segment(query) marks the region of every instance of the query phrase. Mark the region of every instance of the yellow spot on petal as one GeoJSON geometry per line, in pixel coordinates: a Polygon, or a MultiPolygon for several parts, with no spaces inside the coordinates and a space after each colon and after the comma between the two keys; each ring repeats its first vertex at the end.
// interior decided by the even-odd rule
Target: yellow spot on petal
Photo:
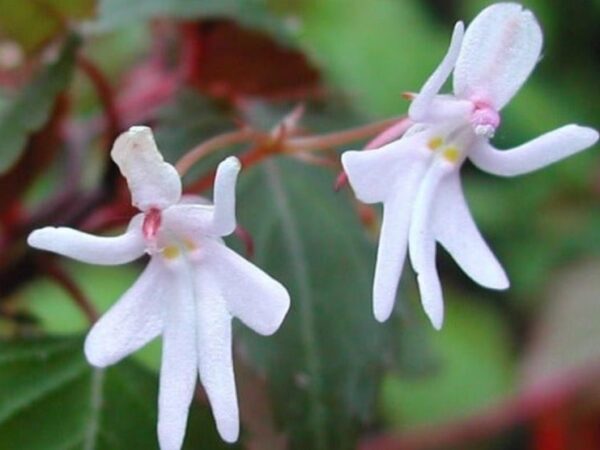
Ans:
{"type": "Polygon", "coordinates": [[[443,138],[441,137],[433,137],[428,141],[427,145],[430,150],[435,150],[439,148],[443,143],[443,138]]]}
{"type": "Polygon", "coordinates": [[[458,148],[453,146],[451,147],[447,147],[444,151],[443,155],[446,160],[453,163],[457,162],[460,156],[460,152],[458,148]]]}
{"type": "Polygon", "coordinates": [[[173,259],[177,258],[180,254],[180,251],[178,247],[173,245],[172,245],[165,247],[163,251],[163,256],[167,259],[173,259]]]}

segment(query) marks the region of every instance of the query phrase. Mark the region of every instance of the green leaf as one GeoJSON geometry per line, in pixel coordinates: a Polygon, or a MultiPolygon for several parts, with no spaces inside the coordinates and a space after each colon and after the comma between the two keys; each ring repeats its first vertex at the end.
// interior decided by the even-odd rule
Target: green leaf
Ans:
{"type": "Polygon", "coordinates": [[[418,90],[440,61],[450,40],[451,28],[436,27],[427,15],[422,3],[413,0],[397,1],[388,0],[372,1],[366,6],[364,0],[311,0],[304,2],[292,2],[288,13],[296,18],[299,24],[295,38],[324,71],[335,85],[352,94],[363,111],[377,115],[399,114],[407,110],[408,105],[401,97],[401,92],[418,90]]]}
{"type": "Polygon", "coordinates": [[[439,359],[438,367],[425,376],[417,377],[392,376],[387,379],[381,397],[382,407],[385,418],[393,426],[399,427],[448,420],[472,413],[509,392],[512,379],[512,364],[510,352],[508,331],[503,324],[497,311],[482,303],[480,298],[474,298],[467,301],[451,294],[446,294],[446,317],[444,327],[439,333],[430,328],[428,334],[439,359]]]}
{"type": "Polygon", "coordinates": [[[47,0],[25,1],[0,0],[0,33],[18,41],[26,52],[34,51],[60,33],[65,31],[66,25],[71,20],[78,20],[90,17],[94,12],[96,0],[47,0]]]}
{"type": "Polygon", "coordinates": [[[69,85],[73,71],[75,60],[75,55],[79,42],[75,37],[68,39],[57,60],[46,68],[22,91],[3,110],[0,120],[0,174],[6,172],[18,159],[26,146],[27,140],[31,134],[43,127],[49,118],[58,95],[69,85]]]}
{"type": "MultiPolygon", "coordinates": [[[[43,338],[23,341],[0,341],[0,449],[55,450],[63,449],[104,450],[158,449],[156,434],[157,409],[157,377],[134,363],[126,361],[106,370],[92,369],[82,355],[82,340],[78,338],[43,338]]],[[[190,417],[185,449],[211,449],[232,448],[221,442],[217,435],[211,415],[206,408],[194,407],[190,417]]]]}
{"type": "Polygon", "coordinates": [[[244,172],[240,181],[238,218],[254,237],[256,249],[255,263],[284,284],[291,293],[291,309],[282,327],[273,337],[265,338],[246,331],[241,335],[255,359],[267,371],[277,415],[291,438],[291,447],[295,449],[352,449],[361,424],[372,419],[374,402],[383,366],[385,327],[374,320],[371,309],[371,288],[374,248],[366,239],[348,199],[343,193],[335,194],[332,189],[333,175],[281,157],[244,172]]]}

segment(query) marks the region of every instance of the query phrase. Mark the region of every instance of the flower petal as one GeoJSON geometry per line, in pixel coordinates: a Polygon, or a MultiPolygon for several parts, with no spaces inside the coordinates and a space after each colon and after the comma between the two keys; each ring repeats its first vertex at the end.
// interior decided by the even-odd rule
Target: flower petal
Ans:
{"type": "Polygon", "coordinates": [[[236,228],[235,205],[235,188],[238,174],[241,168],[241,162],[235,157],[229,157],[220,163],[217,169],[214,186],[214,210],[213,227],[217,231],[219,236],[225,236],[231,234],[236,228]]]}
{"type": "Polygon", "coordinates": [[[231,315],[228,311],[226,302],[223,296],[223,287],[219,280],[213,279],[212,274],[202,268],[197,268],[196,277],[198,298],[197,309],[197,344],[200,379],[209,399],[219,433],[226,442],[232,443],[238,440],[239,432],[239,415],[232,357],[232,338],[231,315]]]}
{"type": "Polygon", "coordinates": [[[163,329],[164,295],[169,283],[164,274],[165,268],[158,259],[154,258],[137,280],[108,312],[104,314],[87,335],[84,350],[89,363],[97,367],[104,367],[116,363],[124,357],[134,352],[159,335],[163,329]]]}
{"type": "Polygon", "coordinates": [[[350,183],[358,199],[366,203],[374,203],[386,201],[396,190],[405,190],[403,185],[406,175],[412,171],[414,166],[420,164],[431,156],[419,149],[424,146],[424,132],[419,132],[393,142],[378,149],[363,151],[347,151],[342,154],[341,161],[350,183]]]}
{"type": "Polygon", "coordinates": [[[460,52],[464,31],[464,24],[460,21],[456,23],[448,50],[442,61],[423,86],[420,92],[412,102],[409,109],[409,117],[414,121],[424,121],[430,108],[431,103],[442,87],[445,82],[452,72],[460,52]]]}
{"type": "Polygon", "coordinates": [[[180,450],[184,438],[189,408],[194,394],[197,376],[196,327],[196,309],[194,296],[193,275],[183,258],[179,258],[170,263],[169,271],[165,273],[169,289],[170,298],[166,307],[165,326],[163,336],[162,361],[160,375],[158,433],[161,450],[180,450]]]}
{"type": "Polygon", "coordinates": [[[413,212],[413,203],[422,177],[426,170],[425,161],[418,161],[404,167],[398,175],[395,185],[391,183],[387,187],[393,192],[383,205],[383,217],[379,240],[373,287],[373,309],[375,318],[382,323],[389,318],[394,306],[399,281],[405,261],[410,223],[413,212]]]}
{"type": "Polygon", "coordinates": [[[465,200],[458,173],[449,176],[441,181],[434,201],[432,226],[435,238],[452,256],[464,272],[476,282],[485,287],[493,289],[505,289],[509,287],[509,281],[503,269],[481,235],[471,215],[465,200]]]}
{"type": "Polygon", "coordinates": [[[460,98],[482,101],[499,110],[511,99],[528,77],[539,59],[543,41],[542,32],[538,23],[531,11],[524,10],[521,5],[514,3],[497,3],[483,10],[468,27],[463,42],[461,51],[457,61],[454,73],[454,94],[460,98]]]}
{"type": "Polygon", "coordinates": [[[258,333],[265,335],[273,334],[280,326],[290,306],[290,299],[286,288],[259,268],[222,244],[214,241],[204,240],[202,246],[203,259],[200,263],[202,270],[210,274],[217,284],[225,301],[228,311],[258,333]]]}
{"type": "Polygon", "coordinates": [[[440,329],[443,323],[444,307],[441,287],[436,267],[436,246],[431,219],[435,198],[439,191],[440,184],[445,177],[455,169],[455,166],[440,159],[436,159],[429,169],[424,178],[415,201],[409,233],[409,250],[412,266],[416,273],[422,304],[435,329],[440,329]]]}
{"type": "Polygon", "coordinates": [[[131,193],[133,205],[144,212],[152,208],[163,209],[178,202],[181,196],[182,187],[179,175],[173,166],[165,162],[156,145],[151,129],[147,127],[132,127],[117,138],[113,146],[111,153],[112,158],[119,167],[121,172],[126,179],[131,193]]]}
{"type": "Polygon", "coordinates": [[[598,140],[598,132],[591,128],[574,125],[567,125],[543,135],[531,141],[511,150],[498,150],[492,147],[486,140],[475,146],[469,156],[473,163],[482,170],[496,175],[510,177],[528,173],[551,164],[583,150],[595,144],[598,140]]]}
{"type": "Polygon", "coordinates": [[[183,201],[163,211],[163,219],[165,227],[173,231],[186,235],[206,235],[218,237],[229,235],[234,231],[236,226],[235,207],[235,189],[237,177],[242,165],[236,157],[229,157],[219,164],[216,175],[214,187],[214,206],[210,204],[200,204],[196,199],[187,199],[184,195],[183,201]]]}
{"type": "Polygon", "coordinates": [[[49,251],[87,263],[102,265],[118,265],[132,261],[143,255],[146,247],[141,231],[141,214],[132,220],[126,233],[116,237],[102,237],[84,233],[74,229],[63,227],[46,227],[33,231],[29,236],[27,241],[30,246],[43,250],[49,251]]]}

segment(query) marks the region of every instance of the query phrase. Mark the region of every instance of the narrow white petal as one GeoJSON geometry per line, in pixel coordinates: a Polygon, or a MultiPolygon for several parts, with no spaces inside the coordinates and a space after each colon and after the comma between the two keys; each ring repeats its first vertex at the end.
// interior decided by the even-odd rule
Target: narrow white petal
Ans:
{"type": "Polygon", "coordinates": [[[165,268],[158,259],[152,259],[148,266],[133,285],[117,302],[92,328],[86,339],[84,348],[87,359],[93,365],[97,367],[104,367],[116,363],[124,357],[134,352],[159,335],[163,329],[164,298],[169,280],[165,277],[165,268]]]}
{"type": "Polygon", "coordinates": [[[595,129],[573,125],[567,125],[543,135],[531,141],[511,150],[498,150],[494,148],[485,140],[474,147],[469,156],[473,163],[483,170],[496,175],[511,177],[534,171],[577,153],[595,144],[598,140],[598,133],[595,129]]]}
{"type": "Polygon", "coordinates": [[[437,159],[428,170],[418,192],[414,205],[409,234],[409,250],[412,266],[416,273],[422,304],[435,329],[440,329],[443,323],[444,307],[441,287],[436,267],[436,244],[431,223],[435,198],[439,191],[440,182],[456,168],[441,159],[437,159]]]}
{"type": "Polygon", "coordinates": [[[454,94],[461,98],[480,100],[499,110],[511,99],[528,77],[539,59],[543,41],[542,32],[538,23],[531,11],[524,10],[521,5],[514,3],[497,3],[483,10],[468,27],[464,37],[461,51],[457,61],[454,73],[454,94]]]}
{"type": "Polygon", "coordinates": [[[387,187],[393,192],[383,205],[383,217],[379,240],[373,287],[373,309],[375,318],[381,322],[387,320],[392,312],[396,297],[397,288],[402,272],[406,255],[410,223],[413,212],[413,206],[419,185],[426,170],[425,161],[418,161],[406,166],[398,173],[397,182],[387,187]]]}
{"type": "Polygon", "coordinates": [[[223,244],[215,241],[204,240],[201,245],[203,256],[199,266],[217,283],[225,302],[228,311],[258,333],[265,335],[273,334],[280,326],[290,306],[290,298],[286,289],[283,285],[256,266],[243,258],[223,244]]]}
{"type": "Polygon", "coordinates": [[[196,273],[196,282],[198,298],[197,307],[197,344],[200,379],[209,399],[219,433],[223,440],[231,443],[237,441],[239,434],[239,415],[232,357],[232,340],[231,317],[222,293],[227,287],[221,285],[220,280],[213,279],[212,274],[199,267],[196,273]]]}
{"type": "Polygon", "coordinates": [[[464,197],[458,172],[449,176],[441,181],[434,200],[432,225],[435,238],[450,254],[465,273],[482,286],[494,289],[505,289],[509,287],[509,281],[503,269],[481,235],[472,217],[464,197]]]}
{"type": "Polygon", "coordinates": [[[214,206],[204,200],[200,202],[198,198],[184,196],[181,202],[164,210],[162,218],[165,228],[184,235],[206,235],[217,237],[229,235],[234,231],[236,226],[235,207],[235,189],[237,177],[242,165],[236,157],[229,157],[219,164],[215,180],[214,191],[214,206]]]}
{"type": "Polygon", "coordinates": [[[166,273],[168,290],[165,306],[165,326],[163,336],[162,365],[160,373],[158,435],[161,450],[180,450],[184,439],[189,409],[194,394],[197,376],[196,325],[196,309],[194,297],[193,274],[180,259],[172,263],[171,270],[166,273]]]}
{"type": "Polygon", "coordinates": [[[132,127],[117,138],[111,152],[112,158],[119,167],[121,172],[126,179],[131,193],[133,205],[143,211],[153,208],[163,209],[178,202],[181,196],[182,187],[178,172],[173,166],[165,162],[156,145],[150,127],[132,127]]]}
{"type": "Polygon", "coordinates": [[[146,247],[141,230],[141,217],[135,217],[125,234],[114,237],[104,237],[96,236],[73,229],[64,227],[46,227],[33,231],[29,236],[27,241],[29,245],[35,248],[52,252],[91,264],[106,265],[114,265],[123,264],[135,260],[143,255],[146,247]]]}
{"type": "Polygon", "coordinates": [[[402,184],[405,176],[410,173],[413,166],[421,163],[430,156],[420,150],[424,145],[424,133],[420,132],[393,142],[378,149],[362,151],[347,151],[342,154],[341,161],[349,181],[358,199],[366,203],[372,203],[383,202],[392,196],[398,183],[402,184]]]}
{"type": "Polygon", "coordinates": [[[164,210],[162,214],[162,223],[163,227],[178,235],[189,236],[199,235],[220,236],[213,226],[214,208],[210,203],[205,205],[201,204],[185,203],[172,206],[164,210]]]}
{"type": "Polygon", "coordinates": [[[431,105],[431,103],[442,87],[445,82],[452,72],[460,52],[462,42],[464,33],[464,24],[458,21],[455,26],[448,50],[442,61],[423,86],[420,92],[412,102],[409,111],[409,117],[414,121],[423,121],[426,117],[431,105]]]}
{"type": "Polygon", "coordinates": [[[223,236],[229,235],[234,231],[236,226],[235,207],[235,189],[237,177],[241,168],[241,163],[236,157],[229,157],[219,164],[216,174],[214,186],[214,212],[213,225],[215,230],[218,230],[218,235],[223,236]]]}

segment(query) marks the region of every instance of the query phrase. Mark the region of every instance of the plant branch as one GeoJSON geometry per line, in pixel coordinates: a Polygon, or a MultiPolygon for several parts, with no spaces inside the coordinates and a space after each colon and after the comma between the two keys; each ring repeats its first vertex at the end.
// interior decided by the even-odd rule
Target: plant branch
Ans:
{"type": "Polygon", "coordinates": [[[193,165],[206,156],[225,147],[246,142],[258,137],[259,133],[249,128],[244,127],[238,130],[224,133],[213,137],[200,144],[188,152],[177,162],[175,166],[182,178],[193,165]]]}
{"type": "Polygon", "coordinates": [[[41,267],[42,272],[59,284],[72,298],[77,307],[81,310],[91,324],[93,324],[97,321],[99,314],[92,303],[72,277],[57,264],[50,261],[44,261],[44,263],[41,267]]]}
{"type": "Polygon", "coordinates": [[[315,151],[324,150],[341,146],[354,141],[364,139],[375,134],[381,133],[402,119],[397,118],[393,118],[337,132],[333,132],[325,134],[306,137],[298,137],[287,140],[284,145],[283,153],[289,153],[315,151]]]}
{"type": "Polygon", "coordinates": [[[441,424],[423,426],[395,435],[384,435],[364,440],[359,446],[358,450],[428,450],[440,448],[462,448],[467,443],[471,444],[496,435],[501,432],[514,426],[532,419],[548,410],[556,408],[571,400],[578,393],[595,382],[600,374],[600,362],[596,361],[585,366],[537,384],[518,395],[466,418],[441,424]]]}
{"type": "Polygon", "coordinates": [[[78,66],[88,77],[95,89],[99,100],[103,107],[106,124],[106,137],[107,145],[110,146],[120,132],[122,124],[116,104],[112,87],[109,81],[99,67],[92,61],[79,53],[77,60],[78,66]]]}

